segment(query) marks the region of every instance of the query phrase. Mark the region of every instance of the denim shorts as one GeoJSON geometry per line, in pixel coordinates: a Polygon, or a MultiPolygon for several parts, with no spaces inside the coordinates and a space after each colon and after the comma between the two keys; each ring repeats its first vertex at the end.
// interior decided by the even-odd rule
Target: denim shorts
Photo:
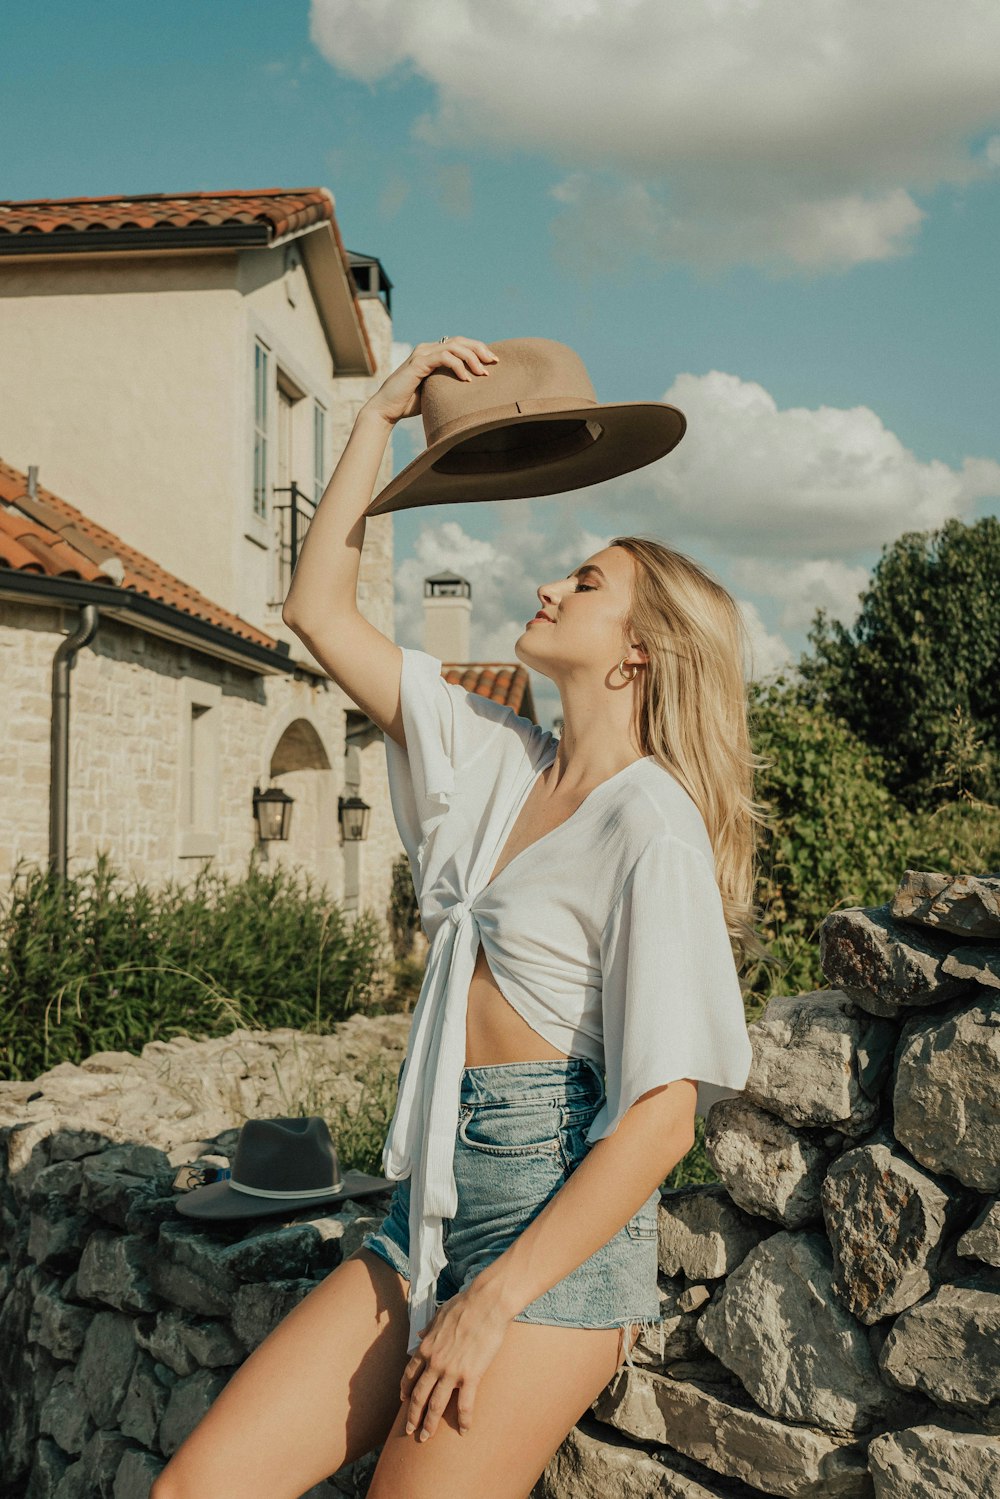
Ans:
{"type": "MultiPolygon", "coordinates": [[[[463,1070],[454,1162],[457,1197],[457,1216],[443,1221],[443,1246],[447,1264],[438,1277],[437,1306],[463,1290],[479,1272],[504,1252],[554,1195],[589,1152],[584,1136],[605,1100],[605,1083],[595,1063],[583,1057],[467,1067],[463,1070]]],[[[525,1306],[513,1320],[551,1325],[623,1329],[618,1360],[631,1364],[632,1339],[642,1330],[651,1330],[663,1341],[657,1274],[657,1216],[659,1187],[615,1234],[565,1277],[525,1306]]],[[[409,1280],[409,1178],[396,1182],[387,1214],[378,1228],[364,1235],[361,1247],[371,1249],[409,1280]]]]}

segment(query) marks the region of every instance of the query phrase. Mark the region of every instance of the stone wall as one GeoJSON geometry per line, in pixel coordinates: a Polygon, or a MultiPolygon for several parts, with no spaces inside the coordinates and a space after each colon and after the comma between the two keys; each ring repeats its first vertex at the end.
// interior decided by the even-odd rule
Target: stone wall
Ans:
{"type": "Polygon", "coordinates": [[[908,871],[887,907],[835,910],[821,929],[821,960],[830,989],[773,999],[751,1030],[755,1058],[745,1091],[711,1109],[705,1142],[721,1184],[663,1193],[659,1229],[660,1288],[666,1331],[664,1360],[640,1342],[636,1370],[620,1370],[554,1460],[537,1490],[538,1499],[601,1496],[783,1496],[856,1499],[987,1499],[1000,1493],[1000,877],[956,878],[908,871]]]}
{"type": "MultiPolygon", "coordinates": [[[[744,1093],[714,1105],[705,1135],[719,1183],[663,1193],[659,1227],[660,1295],[665,1324],[664,1358],[645,1340],[562,1444],[534,1491],[534,1499],[750,1498],[762,1494],[830,1499],[987,1499],[1000,1489],[1000,875],[958,878],[907,872],[888,907],[835,911],[821,929],[821,958],[830,989],[774,999],[751,1029],[755,1060],[744,1093]]],[[[387,1205],[388,1195],[241,1229],[179,1219],[170,1182],[177,1163],[207,1152],[230,1154],[242,1117],[286,1112],[287,1095],[320,1079],[329,1096],[349,1100],[376,1051],[395,1073],[410,1017],[347,1020],[331,1037],[242,1032],[207,1043],[151,1043],[139,1057],[107,1052],[29,1083],[0,1085],[3,1256],[0,1260],[0,1490],[8,1499],[145,1498],[150,1482],[252,1347],[348,1252],[387,1205]]],[[[364,1494],[377,1452],[311,1491],[316,1495],[364,1494]]]]}
{"type": "MultiPolygon", "coordinates": [[[[352,1113],[374,1062],[393,1082],[405,1048],[410,1016],[352,1017],[325,1037],[281,1029],[265,1033],[240,1031],[199,1044],[183,1038],[148,1044],[140,1054],[96,1053],[80,1066],[62,1063],[31,1083],[0,1083],[0,1492],[12,1499],[146,1499],[153,1478],[207,1409],[234,1370],[291,1308],[354,1248],[388,1208],[389,1192],[343,1202],[333,1214],[314,1207],[297,1215],[225,1225],[183,1218],[176,1212],[176,1167],[206,1155],[231,1157],[243,1118],[282,1116],[304,1099],[331,1121],[341,1107],[352,1113]]],[[[312,1492],[316,1497],[363,1494],[376,1453],[312,1492]]]]}

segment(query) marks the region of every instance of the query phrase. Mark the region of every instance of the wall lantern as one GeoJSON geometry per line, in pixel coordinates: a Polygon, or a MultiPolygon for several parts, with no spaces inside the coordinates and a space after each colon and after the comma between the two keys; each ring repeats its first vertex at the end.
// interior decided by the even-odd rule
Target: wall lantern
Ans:
{"type": "Polygon", "coordinates": [[[367,837],[370,807],[362,798],[356,795],[352,795],[346,798],[341,795],[338,799],[338,815],[340,822],[344,841],[364,841],[367,837]]]}
{"type": "Polygon", "coordinates": [[[258,828],[258,835],[261,841],[287,840],[289,836],[291,811],[295,800],[279,787],[271,786],[265,792],[260,791],[259,784],[255,784],[253,795],[253,812],[258,828]]]}

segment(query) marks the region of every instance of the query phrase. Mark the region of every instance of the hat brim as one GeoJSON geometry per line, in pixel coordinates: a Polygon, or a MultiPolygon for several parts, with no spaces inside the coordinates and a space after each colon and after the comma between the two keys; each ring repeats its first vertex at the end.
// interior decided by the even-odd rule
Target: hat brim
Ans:
{"type": "Polygon", "coordinates": [[[232,1220],[262,1216],[292,1216],[305,1208],[321,1206],[334,1207],[346,1200],[391,1190],[396,1184],[387,1179],[356,1171],[346,1171],[342,1191],[335,1195],[318,1195],[314,1198],[304,1197],[295,1200],[260,1197],[242,1192],[231,1187],[227,1178],[179,1194],[176,1204],[177,1211],[186,1216],[216,1220],[232,1220]]]}
{"type": "Polygon", "coordinates": [[[681,410],[662,402],[632,402],[586,406],[503,418],[468,426],[425,449],[383,488],[366,509],[365,515],[376,515],[418,506],[535,497],[577,490],[643,467],[670,452],[683,437],[687,420],[681,410]],[[447,472],[435,467],[450,451],[478,434],[508,426],[577,419],[599,423],[602,431],[589,445],[565,456],[523,466],[515,465],[513,453],[493,454],[497,466],[486,472],[447,472]]]}

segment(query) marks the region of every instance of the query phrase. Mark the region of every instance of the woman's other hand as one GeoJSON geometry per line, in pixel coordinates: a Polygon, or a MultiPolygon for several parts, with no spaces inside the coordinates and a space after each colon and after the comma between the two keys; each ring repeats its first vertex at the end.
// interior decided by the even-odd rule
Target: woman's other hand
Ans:
{"type": "Polygon", "coordinates": [[[420,413],[420,386],[423,379],[435,369],[450,368],[458,378],[467,380],[488,375],[487,365],[499,361],[487,345],[479,340],[456,336],[443,342],[417,344],[406,360],[387,377],[379,389],[365,404],[364,409],[376,412],[391,424],[420,413]]]}
{"type": "Polygon", "coordinates": [[[439,1307],[431,1321],[421,1331],[421,1341],[404,1369],[400,1390],[400,1400],[407,1403],[406,1435],[419,1427],[418,1440],[427,1440],[433,1433],[456,1390],[458,1430],[463,1433],[471,1426],[474,1403],[482,1375],[497,1355],[511,1317],[491,1297],[481,1294],[475,1282],[439,1307]]]}

